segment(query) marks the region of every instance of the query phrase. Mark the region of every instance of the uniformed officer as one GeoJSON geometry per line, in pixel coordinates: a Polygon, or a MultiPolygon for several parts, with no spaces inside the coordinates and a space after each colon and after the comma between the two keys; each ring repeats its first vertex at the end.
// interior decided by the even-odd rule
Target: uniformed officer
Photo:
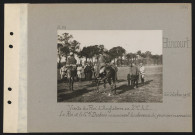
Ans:
{"type": "Polygon", "coordinates": [[[101,54],[100,55],[98,60],[97,67],[99,68],[99,72],[97,76],[99,77],[102,73],[104,73],[107,63],[109,63],[109,56],[106,52],[108,51],[104,49],[103,53],[101,54]]]}
{"type": "Polygon", "coordinates": [[[77,60],[75,58],[73,52],[70,52],[70,57],[68,57],[67,62],[67,66],[75,66],[76,67],[77,60]]]}

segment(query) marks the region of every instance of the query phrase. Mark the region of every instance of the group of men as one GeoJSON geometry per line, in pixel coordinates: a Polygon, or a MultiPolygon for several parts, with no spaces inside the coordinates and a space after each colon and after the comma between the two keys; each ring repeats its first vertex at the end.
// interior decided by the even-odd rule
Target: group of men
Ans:
{"type": "Polygon", "coordinates": [[[94,66],[92,66],[87,63],[85,64],[87,65],[83,66],[81,64],[77,66],[77,64],[76,66],[77,61],[74,57],[74,55],[71,51],[70,55],[67,60],[66,64],[61,67],[60,71],[61,79],[63,79],[66,75],[68,78],[67,69],[70,67],[76,67],[77,71],[77,76],[81,81],[81,79],[83,75],[82,76],[83,72],[85,75],[85,79],[88,78],[90,79],[92,75],[92,71],[94,72],[94,76],[97,78],[98,78],[104,73],[106,66],[110,65],[111,66],[115,69],[116,73],[118,69],[117,68],[114,64],[111,64],[108,57],[109,57],[107,53],[105,52],[104,51],[101,55],[100,53],[98,61],[94,66]]]}
{"type": "MultiPolygon", "coordinates": [[[[127,76],[128,84],[129,86],[131,82],[131,84],[134,88],[134,86],[138,87],[138,82],[140,76],[141,79],[141,83],[144,84],[144,81],[145,69],[142,63],[141,63],[138,65],[134,64],[136,63],[131,63],[129,68],[129,72],[127,76]]],[[[110,62],[108,54],[105,52],[104,52],[99,56],[98,61],[93,67],[94,68],[90,70],[95,72],[94,76],[97,78],[100,78],[103,73],[104,73],[106,66],[110,66],[115,70],[116,74],[116,81],[117,79],[117,73],[118,69],[116,65],[115,67],[115,64],[110,62]]],[[[80,79],[82,78],[82,74],[88,65],[87,63],[85,67],[81,65],[80,64],[77,68],[76,62],[77,64],[77,60],[74,57],[74,55],[71,51],[70,56],[71,57],[68,57],[66,65],[63,66],[60,70],[61,79],[63,79],[66,75],[68,78],[67,74],[67,70],[69,67],[77,69],[77,75],[80,79]]],[[[85,77],[87,76],[85,72],[85,77]]]]}

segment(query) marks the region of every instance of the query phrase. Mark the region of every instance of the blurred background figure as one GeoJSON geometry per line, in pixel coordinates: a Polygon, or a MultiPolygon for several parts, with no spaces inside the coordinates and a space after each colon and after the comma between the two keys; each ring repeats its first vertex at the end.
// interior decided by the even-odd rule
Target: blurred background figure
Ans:
{"type": "Polygon", "coordinates": [[[140,75],[141,79],[141,83],[144,85],[145,71],[145,66],[144,68],[143,63],[140,63],[139,68],[140,75]]]}
{"type": "Polygon", "coordinates": [[[85,76],[85,80],[89,80],[87,81],[92,80],[92,68],[90,64],[88,63],[86,63],[86,66],[84,70],[85,76]]]}
{"type": "Polygon", "coordinates": [[[65,65],[63,65],[60,69],[61,80],[65,78],[67,73],[67,69],[65,65]]]}
{"type": "Polygon", "coordinates": [[[78,79],[80,82],[82,79],[82,65],[80,65],[82,64],[78,65],[77,69],[77,73],[78,79]]]}

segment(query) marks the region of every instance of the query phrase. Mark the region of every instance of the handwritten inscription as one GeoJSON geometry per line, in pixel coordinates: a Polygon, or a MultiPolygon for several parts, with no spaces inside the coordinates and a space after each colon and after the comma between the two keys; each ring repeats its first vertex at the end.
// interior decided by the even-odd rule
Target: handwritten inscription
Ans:
{"type": "Polygon", "coordinates": [[[111,111],[115,111],[122,110],[120,111],[127,110],[151,110],[149,107],[149,105],[132,105],[128,107],[122,107],[111,105],[107,106],[109,105],[89,105],[81,107],[79,106],[72,105],[68,105],[68,107],[70,111],[75,110],[95,111],[99,110],[100,111],[105,111],[109,113],[113,112],[111,111]]]}
{"type": "Polygon", "coordinates": [[[169,97],[180,97],[184,98],[191,97],[191,93],[189,92],[179,92],[178,90],[176,91],[164,92],[164,96],[169,97]]]}
{"type": "Polygon", "coordinates": [[[68,105],[68,110],[61,110],[59,114],[60,117],[135,117],[135,114],[130,111],[145,111],[150,110],[152,109],[148,106],[150,105],[137,105],[133,104],[128,107],[123,107],[112,105],[91,105],[81,106],[83,107],[76,105],[68,105]],[[121,113],[122,112],[124,113],[121,113]]]}
{"type": "Polygon", "coordinates": [[[135,104],[128,107],[122,107],[110,105],[87,105],[80,107],[82,106],[74,105],[68,105],[68,110],[61,110],[59,114],[59,117],[73,117],[77,118],[86,117],[94,117],[98,118],[103,117],[134,117],[132,118],[139,117],[146,117],[158,119],[159,118],[178,118],[191,117],[191,114],[164,114],[152,112],[149,110],[152,110],[149,105],[135,105],[135,104]]]}

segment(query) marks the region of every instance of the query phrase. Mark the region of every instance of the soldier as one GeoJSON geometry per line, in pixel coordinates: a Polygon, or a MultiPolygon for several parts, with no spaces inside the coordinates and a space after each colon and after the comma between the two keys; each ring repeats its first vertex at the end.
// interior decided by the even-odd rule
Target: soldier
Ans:
{"type": "Polygon", "coordinates": [[[98,79],[104,72],[106,67],[108,62],[109,62],[109,56],[106,52],[108,51],[104,49],[103,54],[100,54],[99,59],[97,66],[99,70],[97,71],[99,71],[97,75],[98,79]]]}
{"type": "MultiPolygon", "coordinates": [[[[130,77],[131,81],[131,85],[132,85],[134,89],[135,85],[138,89],[138,82],[139,74],[139,70],[135,64],[136,63],[132,63],[132,65],[130,67],[129,72],[129,76],[127,77],[130,77]]],[[[129,86],[129,83],[128,84],[129,86]]]]}
{"type": "Polygon", "coordinates": [[[67,66],[68,70],[67,68],[68,73],[67,71],[68,78],[69,78],[71,74],[70,73],[69,71],[73,71],[73,76],[76,76],[77,74],[77,72],[76,67],[77,69],[76,65],[77,61],[74,57],[74,55],[71,51],[70,53],[70,57],[68,57],[67,62],[67,66]]]}
{"type": "Polygon", "coordinates": [[[74,58],[74,56],[73,52],[70,52],[70,57],[68,57],[67,62],[67,66],[71,66],[76,67],[77,60],[74,58]]]}
{"type": "Polygon", "coordinates": [[[113,61],[110,65],[115,71],[115,79],[118,80],[117,76],[118,68],[114,63],[113,61]]]}

